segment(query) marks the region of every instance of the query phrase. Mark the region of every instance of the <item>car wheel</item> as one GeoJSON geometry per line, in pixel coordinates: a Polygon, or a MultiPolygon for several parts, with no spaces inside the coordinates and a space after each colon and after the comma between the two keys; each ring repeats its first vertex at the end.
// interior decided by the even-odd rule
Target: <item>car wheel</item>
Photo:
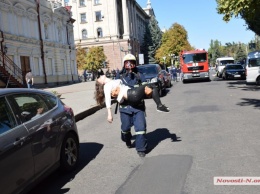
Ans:
{"type": "Polygon", "coordinates": [[[79,157],[79,144],[78,140],[75,136],[74,134],[70,133],[65,136],[65,137],[62,144],[60,156],[60,164],[61,170],[66,172],[71,171],[75,169],[78,163],[79,157]]]}
{"type": "Polygon", "coordinates": [[[260,85],[260,76],[258,76],[256,80],[256,85],[260,85]]]}

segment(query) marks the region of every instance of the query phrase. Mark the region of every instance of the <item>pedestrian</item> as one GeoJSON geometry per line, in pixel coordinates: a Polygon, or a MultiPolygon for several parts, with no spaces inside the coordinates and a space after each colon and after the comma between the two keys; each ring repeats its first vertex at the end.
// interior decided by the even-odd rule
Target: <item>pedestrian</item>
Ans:
{"type": "MultiPolygon", "coordinates": [[[[97,102],[97,104],[101,105],[105,102],[108,113],[107,119],[109,123],[112,123],[113,119],[111,108],[111,97],[116,98],[119,103],[121,103],[125,100],[127,100],[129,104],[134,105],[138,104],[137,105],[143,101],[145,97],[150,97],[151,95],[157,105],[158,106],[162,105],[159,95],[159,93],[153,92],[154,87],[152,85],[146,86],[148,85],[142,85],[138,87],[132,88],[123,84],[122,85],[122,80],[118,79],[114,80],[108,78],[104,75],[101,76],[96,81],[96,85],[95,98],[97,102]]],[[[170,110],[166,107],[163,111],[159,111],[162,112],[169,112],[170,110]]]]}
{"type": "MultiPolygon", "coordinates": [[[[134,126],[135,134],[135,145],[137,152],[140,157],[145,157],[147,149],[146,129],[145,108],[144,99],[139,103],[135,105],[130,105],[132,104],[125,99],[123,103],[119,104],[119,108],[121,124],[121,139],[125,142],[127,147],[131,148],[132,145],[131,140],[132,136],[131,131],[131,127],[134,126]]],[[[136,60],[135,56],[131,54],[126,54],[123,59],[123,68],[121,78],[123,84],[128,86],[131,88],[137,87],[143,83],[141,82],[146,82],[144,75],[137,71],[136,64],[136,60]]],[[[158,92],[158,88],[154,88],[152,92],[158,92]]],[[[159,108],[168,108],[163,105],[159,108]]]]}
{"type": "Polygon", "coordinates": [[[176,70],[175,66],[173,66],[171,72],[173,81],[176,82],[177,80],[177,68],[176,70]]]}
{"type": "Polygon", "coordinates": [[[85,83],[87,80],[87,69],[85,69],[83,73],[85,83]]]}
{"type": "Polygon", "coordinates": [[[31,88],[34,82],[33,75],[30,69],[29,69],[25,77],[25,78],[27,85],[28,88],[31,88]]]}
{"type": "Polygon", "coordinates": [[[98,69],[97,76],[98,79],[101,75],[104,75],[104,73],[102,69],[100,69],[102,68],[98,69]]]}

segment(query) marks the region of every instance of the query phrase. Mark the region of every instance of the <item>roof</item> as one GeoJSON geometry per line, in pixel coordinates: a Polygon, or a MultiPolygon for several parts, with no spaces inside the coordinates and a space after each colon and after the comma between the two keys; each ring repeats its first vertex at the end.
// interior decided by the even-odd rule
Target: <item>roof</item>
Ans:
{"type": "Polygon", "coordinates": [[[4,89],[0,89],[0,95],[4,95],[14,93],[37,93],[53,95],[51,92],[49,92],[42,90],[36,89],[20,88],[2,88],[4,89]]]}
{"type": "Polygon", "coordinates": [[[232,57],[220,57],[215,60],[234,60],[234,58],[232,57]]]}
{"type": "Polygon", "coordinates": [[[207,51],[205,50],[196,49],[198,50],[194,50],[184,51],[186,50],[182,51],[181,50],[181,54],[187,54],[200,53],[207,53],[207,51]]]}
{"type": "Polygon", "coordinates": [[[248,53],[248,57],[246,58],[260,58],[260,51],[255,51],[248,53]]]}

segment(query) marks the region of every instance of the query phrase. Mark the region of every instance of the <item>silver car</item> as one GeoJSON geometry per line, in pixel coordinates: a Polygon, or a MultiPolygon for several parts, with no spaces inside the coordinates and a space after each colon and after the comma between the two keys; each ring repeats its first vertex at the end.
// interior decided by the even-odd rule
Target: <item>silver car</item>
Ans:
{"type": "Polygon", "coordinates": [[[71,171],[77,166],[79,158],[79,139],[77,129],[73,112],[71,108],[63,104],[59,98],[52,94],[41,90],[31,89],[0,89],[0,170],[1,174],[0,179],[0,187],[1,193],[18,193],[27,191],[41,178],[43,178],[59,167],[64,171],[71,171]]]}

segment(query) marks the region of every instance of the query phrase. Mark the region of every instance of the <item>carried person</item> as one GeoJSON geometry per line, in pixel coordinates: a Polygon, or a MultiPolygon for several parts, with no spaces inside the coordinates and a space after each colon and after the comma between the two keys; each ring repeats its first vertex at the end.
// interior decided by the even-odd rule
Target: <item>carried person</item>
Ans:
{"type": "MultiPolygon", "coordinates": [[[[105,101],[108,112],[108,116],[107,120],[111,123],[113,119],[111,111],[111,97],[116,98],[116,96],[119,103],[123,103],[124,100],[127,100],[132,106],[137,105],[141,103],[144,98],[152,96],[154,100],[157,105],[158,106],[162,105],[163,106],[160,100],[159,93],[157,96],[153,91],[153,87],[151,86],[142,85],[138,87],[134,88],[130,88],[129,86],[124,85],[120,79],[114,80],[108,78],[104,75],[102,75],[96,82],[96,87],[95,98],[98,104],[102,105],[105,101]]],[[[169,112],[169,109],[166,107],[159,112],[169,112]]]]}

